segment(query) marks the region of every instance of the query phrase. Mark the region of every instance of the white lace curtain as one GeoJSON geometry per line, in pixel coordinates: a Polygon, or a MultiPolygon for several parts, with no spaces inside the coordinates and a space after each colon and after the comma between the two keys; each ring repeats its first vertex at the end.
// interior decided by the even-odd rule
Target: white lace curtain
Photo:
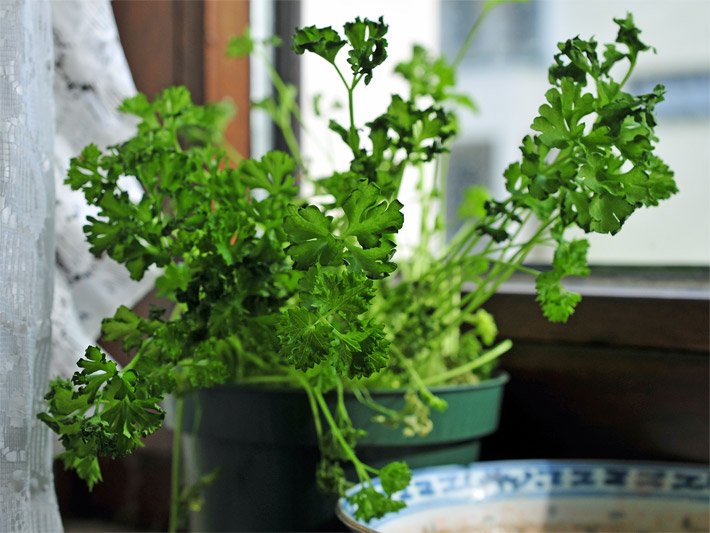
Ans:
{"type": "MultiPolygon", "coordinates": [[[[136,92],[118,38],[109,0],[0,0],[0,532],[62,531],[54,492],[52,470],[52,438],[47,427],[35,420],[51,375],[71,375],[79,355],[98,336],[101,318],[111,315],[118,304],[132,305],[151,287],[152,275],[139,284],[130,281],[124,269],[107,258],[95,259],[90,255],[81,230],[87,214],[92,213],[81,197],[62,184],[69,160],[91,141],[102,146],[122,141],[132,133],[133,124],[115,111],[120,100],[136,92]]],[[[130,182],[126,185],[140,195],[138,185],[130,182]]]]}

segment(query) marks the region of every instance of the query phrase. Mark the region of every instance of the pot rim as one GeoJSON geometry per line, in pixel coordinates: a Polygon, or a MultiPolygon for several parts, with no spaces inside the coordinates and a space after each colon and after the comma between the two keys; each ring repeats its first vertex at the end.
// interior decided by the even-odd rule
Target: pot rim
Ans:
{"type": "MultiPolygon", "coordinates": [[[[496,370],[492,377],[478,383],[473,384],[455,385],[441,385],[428,388],[433,394],[464,393],[470,391],[501,387],[508,383],[510,376],[505,370],[496,370]]],[[[263,391],[271,393],[284,394],[303,393],[302,387],[264,385],[256,384],[226,383],[207,389],[200,389],[194,392],[239,390],[263,391]]],[[[385,388],[374,388],[369,390],[370,394],[375,394],[379,396],[400,396],[408,390],[404,388],[389,389],[385,388]]],[[[353,394],[346,390],[346,394],[353,394]]]]}

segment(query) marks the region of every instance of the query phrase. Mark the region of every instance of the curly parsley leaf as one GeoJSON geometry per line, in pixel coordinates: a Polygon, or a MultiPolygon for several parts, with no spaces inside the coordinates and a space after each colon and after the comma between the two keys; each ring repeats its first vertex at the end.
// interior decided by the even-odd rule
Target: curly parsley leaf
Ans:
{"type": "Polygon", "coordinates": [[[371,183],[361,180],[342,205],[345,216],[343,227],[336,231],[333,225],[333,218],[323,214],[319,208],[312,205],[300,208],[289,206],[284,222],[284,229],[292,243],[287,250],[297,268],[306,269],[316,264],[324,266],[335,266],[346,263],[356,270],[361,271],[372,278],[382,278],[397,268],[390,260],[395,248],[394,243],[385,236],[399,230],[403,223],[402,204],[396,200],[389,202],[383,199],[379,188],[371,183]]]}
{"type": "Polygon", "coordinates": [[[228,42],[227,49],[227,56],[236,58],[248,56],[254,51],[255,43],[251,35],[250,28],[247,27],[242,35],[231,37],[228,42]]]}
{"type": "Polygon", "coordinates": [[[366,485],[352,495],[348,497],[348,501],[356,508],[354,514],[355,518],[368,521],[372,519],[379,518],[390,512],[396,512],[406,507],[405,502],[398,500],[394,500],[389,496],[378,491],[370,485],[366,485]]]}
{"type": "Polygon", "coordinates": [[[664,98],[664,89],[659,85],[650,93],[635,96],[622,90],[633,69],[638,53],[652,49],[639,39],[639,32],[630,15],[623,19],[614,19],[620,29],[615,43],[606,46],[601,56],[596,41],[576,37],[558,45],[559,51],[549,71],[549,80],[553,86],[546,94],[546,99],[532,123],[535,135],[526,136],[520,148],[522,159],[505,171],[506,186],[511,195],[504,203],[489,202],[478,232],[493,236],[496,240],[508,238],[507,224],[515,224],[516,213],[530,211],[544,224],[548,225],[559,244],[552,270],[537,277],[538,299],[546,316],[554,321],[565,321],[581,297],[562,288],[561,279],[566,275],[580,275],[560,266],[562,259],[582,245],[568,245],[562,237],[568,227],[576,226],[587,232],[616,234],[635,211],[644,206],[652,206],[678,192],[673,173],[655,152],[655,108],[664,98]],[[611,76],[612,66],[628,60],[628,71],[620,82],[611,76]],[[587,86],[594,86],[597,91],[586,91],[587,86]]]}
{"type": "Polygon", "coordinates": [[[122,341],[123,350],[127,352],[140,346],[146,337],[153,333],[161,326],[161,322],[157,320],[147,320],[140,317],[128,308],[124,306],[120,306],[116,311],[113,317],[102,320],[102,332],[105,339],[111,341],[122,341]]]}
{"type": "Polygon", "coordinates": [[[354,76],[359,77],[364,76],[364,81],[367,86],[372,78],[372,73],[375,68],[384,62],[387,57],[387,41],[384,37],[388,30],[388,25],[384,23],[381,16],[378,21],[358,18],[344,25],[344,33],[351,47],[348,53],[348,60],[354,76]]]}
{"type": "Polygon", "coordinates": [[[272,195],[281,194],[291,197],[297,195],[297,189],[293,175],[295,168],[295,162],[289,155],[277,150],[267,152],[259,161],[251,159],[244,160],[239,168],[241,180],[244,184],[254,189],[263,189],[272,195]]]}
{"type": "Polygon", "coordinates": [[[311,205],[304,207],[297,207],[292,205],[287,207],[283,226],[292,243],[287,249],[289,255],[293,258],[295,267],[301,269],[306,269],[315,264],[320,264],[325,266],[342,264],[343,249],[337,238],[332,233],[333,217],[324,215],[318,207],[311,205]]]}
{"type": "Polygon", "coordinates": [[[117,457],[131,453],[135,448],[142,445],[141,438],[152,433],[162,425],[163,412],[158,403],[161,398],[154,397],[140,387],[140,376],[133,370],[119,371],[115,362],[109,361],[98,347],[88,347],[84,357],[78,361],[79,371],[69,380],[59,379],[52,382],[45,398],[49,408],[37,417],[59,433],[65,450],[60,456],[67,468],[73,468],[86,481],[90,488],[102,478],[98,463],[98,455],[117,457]]]}
{"type": "Polygon", "coordinates": [[[395,493],[405,489],[411,481],[412,474],[406,463],[399,461],[389,463],[379,470],[379,476],[383,489],[388,495],[392,495],[395,493]]]}
{"type": "Polygon", "coordinates": [[[344,236],[355,236],[363,248],[369,248],[377,245],[384,234],[397,232],[403,225],[404,218],[401,212],[403,204],[397,200],[388,203],[382,199],[379,188],[372,184],[364,183],[350,194],[343,204],[343,210],[347,219],[347,224],[343,232],[344,236]]]}
{"type": "Polygon", "coordinates": [[[566,322],[581,299],[579,294],[565,289],[562,283],[563,279],[568,276],[586,276],[590,273],[586,258],[589,245],[587,240],[576,240],[574,241],[563,241],[559,243],[554,256],[552,270],[539,274],[536,279],[537,300],[541,306],[544,314],[551,322],[566,322]]]}
{"type": "Polygon", "coordinates": [[[294,35],[292,43],[292,48],[294,52],[300,55],[307,51],[309,51],[323,58],[330,63],[334,64],[336,56],[346,43],[340,36],[338,32],[329,27],[319,28],[315,26],[309,26],[307,27],[299,28],[294,35]]]}
{"type": "Polygon", "coordinates": [[[368,376],[384,367],[388,360],[388,346],[382,325],[365,316],[374,295],[374,289],[371,281],[361,274],[343,269],[331,271],[315,266],[306,273],[300,283],[302,297],[300,308],[287,310],[283,315],[279,327],[279,335],[290,363],[303,371],[325,362],[350,378],[368,376]]]}

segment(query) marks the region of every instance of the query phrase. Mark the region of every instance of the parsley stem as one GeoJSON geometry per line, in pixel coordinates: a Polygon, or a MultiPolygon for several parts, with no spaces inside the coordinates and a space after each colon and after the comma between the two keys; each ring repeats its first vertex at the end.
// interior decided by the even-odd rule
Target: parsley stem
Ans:
{"type": "Polygon", "coordinates": [[[407,358],[403,358],[402,361],[408,372],[418,392],[428,405],[436,404],[437,400],[434,394],[430,391],[425,382],[415,368],[411,360],[407,358]]]}
{"type": "Polygon", "coordinates": [[[121,372],[124,373],[132,369],[139,361],[141,357],[141,353],[139,350],[139,352],[135,354],[133,358],[121,369],[121,372]]]}
{"type": "Polygon", "coordinates": [[[476,237],[476,242],[474,242],[474,246],[480,237],[479,232],[480,223],[476,224],[469,224],[464,226],[459,230],[451,241],[448,251],[445,254],[443,258],[442,265],[447,264],[452,259],[457,256],[470,240],[472,238],[476,237]]]}
{"type": "Polygon", "coordinates": [[[354,88],[349,88],[348,91],[349,118],[350,122],[350,129],[351,131],[355,130],[354,113],[354,109],[353,98],[354,88]]]}
{"type": "Polygon", "coordinates": [[[348,83],[345,78],[338,66],[334,63],[332,63],[337,73],[345,87],[347,91],[348,95],[349,116],[350,124],[350,129],[355,131],[354,112],[353,99],[353,95],[354,89],[358,81],[359,83],[359,78],[355,78],[352,84],[348,83]]]}
{"type": "Polygon", "coordinates": [[[618,93],[623,87],[626,83],[630,77],[635,67],[636,61],[636,56],[635,56],[630,59],[630,65],[628,70],[625,76],[622,80],[618,87],[617,91],[617,95],[618,93]]]}
{"type": "Polygon", "coordinates": [[[344,76],[338,66],[334,63],[332,63],[332,64],[341,80],[344,85],[349,92],[351,89],[350,85],[347,82],[344,76]]]}
{"type": "Polygon", "coordinates": [[[386,407],[375,401],[370,394],[369,390],[365,387],[361,388],[353,386],[352,391],[358,401],[369,408],[386,416],[392,418],[398,417],[398,411],[386,407]]]}
{"type": "Polygon", "coordinates": [[[318,407],[314,395],[313,388],[308,381],[306,377],[300,374],[293,373],[296,380],[299,381],[307,396],[313,419],[319,446],[322,446],[322,439],[323,435],[321,419],[318,411],[318,407]]]}
{"type": "MultiPolygon", "coordinates": [[[[541,225],[535,234],[508,260],[502,260],[496,264],[491,275],[479,289],[469,294],[474,297],[464,299],[470,300],[463,305],[464,309],[464,314],[469,313],[478,308],[485,303],[512,274],[522,263],[527,256],[531,249],[537,245],[539,238],[554,220],[554,218],[541,225]],[[506,264],[506,268],[501,272],[501,267],[506,264]]],[[[505,255],[501,252],[501,258],[505,255]]]]}
{"type": "Polygon", "coordinates": [[[169,527],[169,533],[175,533],[178,529],[179,525],[180,503],[180,478],[182,427],[184,400],[182,396],[177,396],[175,403],[175,422],[173,432],[171,467],[171,483],[170,504],[169,527]]]}
{"type": "Polygon", "coordinates": [[[421,205],[420,235],[413,261],[412,269],[414,277],[419,278],[423,273],[430,263],[431,255],[430,247],[432,234],[430,230],[431,226],[429,223],[430,219],[430,203],[433,198],[434,190],[427,190],[425,175],[424,164],[420,161],[417,166],[418,176],[417,188],[419,193],[419,201],[421,205]]]}
{"type": "Polygon", "coordinates": [[[295,100],[291,101],[289,98],[289,107],[284,109],[284,95],[288,92],[288,88],[266,54],[260,50],[257,54],[267,69],[271,81],[278,95],[279,100],[276,104],[277,108],[277,116],[272,117],[281,132],[291,154],[300,168],[304,169],[303,157],[291,123],[292,116],[302,125],[300,118],[300,111],[298,105],[295,100]]]}
{"type": "MultiPolygon", "coordinates": [[[[266,67],[271,81],[279,97],[278,107],[280,112],[286,111],[287,119],[276,120],[276,117],[269,115],[283,135],[289,150],[304,174],[305,179],[311,179],[291,122],[291,117],[296,121],[302,133],[307,134],[322,153],[329,158],[333,157],[321,142],[319,138],[315,137],[304,122],[300,107],[297,98],[283,98],[288,94],[289,86],[284,82],[268,56],[263,49],[258,49],[256,55],[266,67]]],[[[236,160],[242,160],[241,156],[236,160]]]]}
{"type": "Polygon", "coordinates": [[[328,423],[333,436],[341,446],[345,454],[355,468],[359,479],[363,482],[369,482],[370,478],[362,462],[357,457],[340,430],[330,411],[321,391],[317,389],[313,391],[313,393],[322,413],[328,423]]]}
{"type": "Polygon", "coordinates": [[[465,364],[434,376],[428,377],[423,381],[426,386],[431,386],[446,382],[465,373],[476,369],[493,361],[508,351],[512,348],[512,342],[509,340],[504,340],[489,351],[485,352],[475,359],[465,364]]]}
{"type": "Polygon", "coordinates": [[[344,392],[343,385],[340,379],[336,379],[337,403],[337,408],[339,416],[346,422],[351,425],[352,423],[346,408],[344,400],[344,392]]]}
{"type": "Polygon", "coordinates": [[[457,70],[463,60],[483,22],[493,7],[495,7],[485,3],[483,8],[471,27],[465,39],[457,53],[452,65],[455,71],[457,70]]]}

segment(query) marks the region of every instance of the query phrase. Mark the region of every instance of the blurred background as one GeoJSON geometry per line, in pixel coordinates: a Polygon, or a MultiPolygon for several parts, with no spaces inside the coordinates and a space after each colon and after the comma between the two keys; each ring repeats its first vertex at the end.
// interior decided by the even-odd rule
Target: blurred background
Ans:
{"type": "MultiPolygon", "coordinates": [[[[706,0],[531,0],[526,3],[501,6],[491,13],[462,63],[457,84],[476,102],[478,112],[460,111],[462,134],[452,150],[444,216],[455,227],[457,202],[466,186],[482,183],[501,195],[503,169],[513,161],[548,86],[547,71],[558,42],[576,35],[603,43],[614,40],[616,27],[612,20],[631,12],[642,31],[641,39],[658,50],[642,55],[627,88],[634,93],[650,91],[657,82],[667,85],[667,101],[658,108],[659,153],[675,171],[680,193],[652,212],[636,214],[615,239],[593,236],[590,257],[594,274],[578,284],[585,300],[567,326],[549,325],[536,309],[530,280],[514,280],[492,299],[487,309],[499,318],[500,336],[512,338],[516,346],[501,364],[514,376],[507,389],[500,431],[484,443],[483,459],[550,457],[639,459],[708,462],[708,396],[710,217],[710,3],[706,0]]],[[[357,89],[354,103],[363,122],[385,110],[390,94],[406,90],[404,84],[393,72],[395,64],[410,57],[414,43],[453,59],[483,3],[465,0],[289,0],[116,0],[112,3],[122,42],[138,89],[152,97],[168,85],[185,84],[198,102],[232,99],[238,111],[227,137],[241,154],[257,156],[272,148],[283,148],[285,143],[263,112],[249,109],[249,101],[267,97],[272,90],[263,62],[225,58],[227,40],[250,26],[253,36],[281,35],[285,44],[272,52],[271,59],[285,81],[298,87],[307,131],[298,130],[313,175],[347,165],[347,155],[310,105],[317,96],[323,109],[337,113],[344,96],[338,77],[317,57],[294,55],[288,44],[296,25],[332,26],[337,29],[354,17],[384,18],[389,25],[389,60],[379,68],[370,86],[357,89]]],[[[165,529],[167,522],[170,436],[166,430],[151,437],[139,454],[103,465],[105,482],[89,494],[80,481],[56,467],[57,492],[69,530],[96,530],[110,520],[109,530],[165,529]]],[[[417,242],[417,209],[406,212],[405,245],[417,242]]],[[[550,259],[541,254],[532,259],[543,264],[550,259]]]]}

